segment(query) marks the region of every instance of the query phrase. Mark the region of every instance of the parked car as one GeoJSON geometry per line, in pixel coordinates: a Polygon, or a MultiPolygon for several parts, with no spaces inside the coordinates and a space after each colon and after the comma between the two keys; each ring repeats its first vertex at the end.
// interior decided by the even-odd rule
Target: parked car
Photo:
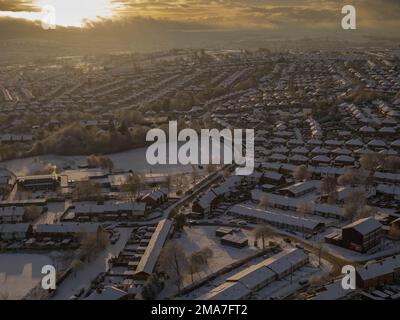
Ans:
{"type": "Polygon", "coordinates": [[[309,283],[310,282],[306,279],[302,280],[301,280],[297,283],[299,283],[299,285],[303,286],[307,286],[309,283]]]}
{"type": "Polygon", "coordinates": [[[120,234],[118,233],[114,233],[111,238],[111,240],[110,238],[111,244],[115,244],[120,238],[120,234]]]}

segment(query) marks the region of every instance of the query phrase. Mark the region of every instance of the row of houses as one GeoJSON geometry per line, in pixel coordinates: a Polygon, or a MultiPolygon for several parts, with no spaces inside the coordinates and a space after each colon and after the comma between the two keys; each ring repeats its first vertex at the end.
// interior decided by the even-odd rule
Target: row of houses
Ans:
{"type": "MultiPolygon", "coordinates": [[[[269,204],[272,208],[283,209],[281,210],[297,211],[300,205],[304,204],[304,201],[298,198],[285,196],[271,193],[265,192],[259,189],[255,189],[251,191],[252,202],[259,203],[261,199],[265,196],[268,198],[269,204]]],[[[343,213],[343,208],[337,205],[326,204],[322,203],[315,203],[308,201],[307,206],[310,214],[313,214],[327,218],[332,218],[340,220],[345,220],[343,213]]]]}
{"type": "Polygon", "coordinates": [[[0,224],[11,223],[19,223],[23,222],[24,218],[24,208],[20,207],[10,206],[8,207],[0,207],[0,224]]]}
{"type": "Polygon", "coordinates": [[[134,269],[133,279],[138,280],[145,280],[154,272],[158,258],[165,243],[169,237],[172,231],[173,225],[172,221],[168,219],[163,219],[158,223],[156,228],[152,235],[142,256],[135,270],[134,269]]]}
{"type": "Polygon", "coordinates": [[[274,282],[286,277],[295,271],[309,263],[309,257],[303,250],[292,248],[279,253],[254,265],[252,265],[226,279],[223,283],[200,296],[197,300],[242,300],[251,298],[252,295],[264,287],[274,282]]]}
{"type": "Polygon", "coordinates": [[[74,214],[74,219],[80,221],[99,220],[118,220],[122,219],[131,220],[137,220],[144,219],[146,214],[148,213],[148,209],[145,202],[119,201],[107,201],[101,204],[90,202],[78,202],[73,204],[71,209],[73,210],[74,214]]]}
{"type": "Polygon", "coordinates": [[[100,225],[95,223],[73,223],[51,224],[37,224],[35,225],[27,223],[19,223],[15,224],[0,224],[0,240],[8,241],[13,240],[21,240],[33,238],[39,241],[47,239],[52,241],[56,241],[68,239],[72,240],[77,239],[84,234],[98,234],[105,231],[100,225]]]}
{"type": "Polygon", "coordinates": [[[383,259],[371,261],[367,263],[363,266],[356,269],[356,289],[351,289],[345,290],[342,285],[342,279],[335,280],[331,283],[325,285],[321,288],[309,300],[341,300],[356,299],[356,297],[366,300],[382,300],[387,299],[398,300],[400,296],[400,293],[397,293],[387,290],[390,285],[398,283],[400,279],[400,255],[394,255],[383,259]]]}
{"type": "MultiPolygon", "coordinates": [[[[61,174],[31,175],[33,176],[21,176],[17,178],[18,186],[28,190],[51,190],[55,191],[58,187],[64,195],[71,193],[77,181],[85,181],[90,180],[95,182],[103,188],[107,188],[111,191],[119,191],[124,183],[126,182],[130,174],[129,173],[119,174],[111,174],[98,169],[87,169],[81,170],[68,170],[61,174]]],[[[168,200],[168,193],[162,189],[154,189],[143,197],[143,201],[151,208],[155,208],[168,200]]]]}
{"type": "Polygon", "coordinates": [[[356,285],[362,288],[368,288],[381,286],[395,283],[400,280],[400,255],[395,255],[380,260],[374,261],[369,262],[362,267],[358,268],[357,269],[356,285]]]}
{"type": "Polygon", "coordinates": [[[242,185],[243,181],[243,177],[237,176],[229,176],[223,183],[218,186],[211,189],[201,196],[193,203],[192,207],[192,211],[198,213],[202,214],[206,214],[211,213],[212,209],[225,197],[237,192],[238,188],[242,185]]]}
{"type": "Polygon", "coordinates": [[[283,213],[279,212],[275,212],[271,210],[263,210],[251,205],[238,204],[230,208],[228,212],[230,215],[241,218],[254,223],[267,223],[282,229],[312,234],[313,233],[323,231],[325,227],[325,223],[311,219],[283,213]]]}

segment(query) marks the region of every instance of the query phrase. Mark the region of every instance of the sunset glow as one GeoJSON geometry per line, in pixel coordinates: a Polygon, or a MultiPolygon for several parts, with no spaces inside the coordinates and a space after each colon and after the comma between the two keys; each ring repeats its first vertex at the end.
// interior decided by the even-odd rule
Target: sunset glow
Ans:
{"type": "Polygon", "coordinates": [[[111,18],[117,9],[121,7],[121,4],[116,4],[111,0],[67,0],[69,1],[61,0],[37,0],[32,3],[38,11],[6,11],[0,12],[0,16],[6,16],[25,19],[34,21],[35,20],[40,20],[42,15],[41,9],[47,5],[53,6],[56,11],[56,24],[62,26],[69,26],[82,27],[86,22],[95,21],[101,18],[111,18]]]}

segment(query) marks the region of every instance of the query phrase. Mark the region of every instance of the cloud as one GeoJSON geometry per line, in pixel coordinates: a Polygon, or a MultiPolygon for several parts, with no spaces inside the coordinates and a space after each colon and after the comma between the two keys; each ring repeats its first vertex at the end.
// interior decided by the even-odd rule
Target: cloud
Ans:
{"type": "Polygon", "coordinates": [[[0,11],[10,11],[14,12],[27,11],[37,11],[36,7],[33,3],[33,1],[27,0],[0,0],[0,11]]]}
{"type": "MultiPolygon", "coordinates": [[[[306,33],[310,30],[331,31],[340,31],[341,13],[342,6],[346,4],[353,4],[357,10],[358,31],[366,33],[372,30],[383,32],[396,32],[400,27],[400,0],[111,0],[110,3],[115,6],[115,15],[111,18],[100,18],[96,21],[90,21],[85,24],[91,33],[109,35],[113,33],[118,37],[129,37],[129,33],[134,33],[138,30],[145,34],[175,32],[186,32],[196,30],[215,30],[254,31],[281,30],[287,32],[306,33]]],[[[0,0],[0,10],[10,10],[14,11],[34,9],[35,0],[0,0]]],[[[71,32],[73,29],[65,29],[71,32]]]]}
{"type": "Polygon", "coordinates": [[[400,21],[400,0],[189,0],[185,1],[181,0],[113,0],[121,5],[120,16],[139,16],[184,21],[195,21],[220,26],[246,28],[278,28],[296,26],[297,28],[310,27],[339,28],[341,17],[341,9],[343,5],[351,4],[356,7],[359,22],[361,27],[383,29],[400,21]]]}

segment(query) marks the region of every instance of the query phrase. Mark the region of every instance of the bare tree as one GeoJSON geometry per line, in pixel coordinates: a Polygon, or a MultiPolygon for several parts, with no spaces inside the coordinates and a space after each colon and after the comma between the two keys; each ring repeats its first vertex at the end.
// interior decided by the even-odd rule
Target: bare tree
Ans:
{"type": "Polygon", "coordinates": [[[349,185],[353,185],[360,184],[364,182],[364,178],[362,176],[359,171],[354,169],[355,170],[350,170],[350,171],[342,175],[338,178],[338,183],[343,186],[349,185]]]}
{"type": "Polygon", "coordinates": [[[100,200],[102,197],[102,192],[101,188],[99,184],[91,180],[86,180],[88,181],[78,181],[75,185],[74,195],[75,199],[82,200],[100,200]]]}
{"type": "Polygon", "coordinates": [[[70,267],[72,271],[74,276],[76,276],[77,271],[82,267],[83,263],[83,261],[79,259],[75,259],[71,262],[70,267]]]}
{"type": "Polygon", "coordinates": [[[210,269],[209,264],[209,259],[211,259],[214,255],[214,253],[212,249],[208,247],[205,247],[200,250],[200,254],[202,255],[205,262],[208,268],[209,269],[210,269]]]}
{"type": "Polygon", "coordinates": [[[3,292],[1,292],[0,295],[0,300],[8,300],[10,296],[9,292],[7,291],[3,292]]]}
{"type": "Polygon", "coordinates": [[[89,166],[94,167],[99,167],[103,169],[108,169],[111,173],[111,171],[114,167],[114,163],[113,162],[108,156],[92,154],[93,155],[88,156],[87,158],[87,162],[89,166]]]}
{"type": "Polygon", "coordinates": [[[309,203],[305,202],[301,202],[297,207],[297,212],[303,215],[304,216],[308,215],[313,213],[313,209],[309,203]]]}
{"type": "Polygon", "coordinates": [[[374,207],[372,207],[367,205],[363,207],[358,209],[357,211],[358,215],[358,218],[364,218],[371,217],[375,218],[378,213],[378,210],[374,207]]]}
{"type": "Polygon", "coordinates": [[[172,188],[173,180],[171,175],[167,175],[166,177],[165,184],[166,182],[166,187],[169,195],[169,192],[170,194],[172,188]]]}
{"type": "Polygon", "coordinates": [[[343,212],[345,217],[351,219],[352,222],[354,218],[354,217],[358,215],[360,211],[365,205],[367,200],[367,196],[365,190],[361,188],[359,188],[350,192],[348,196],[346,197],[345,201],[344,212],[343,212]]]}
{"type": "Polygon", "coordinates": [[[334,177],[330,176],[326,176],[328,177],[323,178],[321,184],[321,194],[329,196],[328,197],[328,203],[332,204],[336,202],[338,194],[337,191],[337,181],[334,177]]]}
{"type": "Polygon", "coordinates": [[[253,230],[256,241],[258,241],[260,238],[262,241],[262,246],[264,251],[265,249],[265,242],[266,238],[270,237],[274,232],[270,225],[264,224],[265,225],[260,225],[258,226],[253,230]]]}
{"type": "Polygon", "coordinates": [[[162,282],[160,280],[157,274],[153,273],[147,279],[144,285],[143,286],[141,293],[143,299],[148,300],[153,300],[157,298],[158,293],[162,290],[163,286],[162,282]]]}
{"type": "Polygon", "coordinates": [[[310,173],[305,165],[297,166],[293,173],[293,177],[297,180],[307,180],[311,178],[311,173],[310,173]]]}
{"type": "Polygon", "coordinates": [[[209,260],[213,255],[213,250],[208,247],[207,247],[202,248],[202,249],[191,254],[189,258],[189,269],[191,276],[192,284],[194,281],[194,275],[202,270],[207,266],[208,270],[209,268],[210,270],[208,262],[209,260]]]}
{"type": "Polygon", "coordinates": [[[125,183],[122,185],[121,190],[124,192],[128,193],[132,201],[133,201],[139,196],[141,191],[142,191],[142,187],[143,181],[141,176],[135,173],[131,173],[125,183]]]}
{"type": "Polygon", "coordinates": [[[38,219],[41,216],[42,210],[43,209],[37,206],[32,205],[27,207],[24,210],[24,216],[23,216],[25,221],[34,221],[38,219]]]}
{"type": "Polygon", "coordinates": [[[189,266],[188,259],[181,245],[174,241],[169,241],[163,249],[160,256],[159,265],[160,271],[167,275],[177,286],[180,292],[184,274],[189,266]]]}
{"type": "Polygon", "coordinates": [[[183,189],[187,186],[188,182],[186,174],[182,173],[181,173],[174,175],[174,182],[176,186],[177,189],[182,192],[182,188],[183,189]]]}
{"type": "Polygon", "coordinates": [[[329,281],[330,281],[330,277],[328,273],[324,273],[322,274],[316,274],[311,276],[309,282],[312,287],[319,287],[323,285],[329,281]]]}
{"type": "Polygon", "coordinates": [[[191,254],[189,260],[189,266],[192,284],[194,281],[194,274],[200,272],[205,265],[205,262],[202,255],[198,252],[195,252],[191,254]]]}
{"type": "Polygon", "coordinates": [[[213,164],[208,164],[206,167],[207,173],[210,174],[214,173],[217,169],[217,165],[213,164]]]}
{"type": "Polygon", "coordinates": [[[322,240],[318,240],[320,241],[317,241],[315,247],[317,251],[318,257],[318,266],[321,267],[321,263],[322,255],[326,250],[325,244],[322,240]]]}
{"type": "Polygon", "coordinates": [[[191,175],[193,183],[196,183],[200,176],[198,171],[196,167],[197,166],[192,166],[192,170],[191,175]]]}
{"type": "Polygon", "coordinates": [[[389,156],[384,159],[383,166],[386,170],[397,171],[395,170],[400,170],[400,157],[398,156],[389,156]]]}
{"type": "Polygon", "coordinates": [[[349,220],[353,221],[355,216],[357,215],[357,212],[352,205],[348,204],[350,205],[345,205],[343,209],[343,216],[345,219],[349,219],[349,220]]]}
{"type": "Polygon", "coordinates": [[[400,237],[400,227],[397,225],[392,224],[389,231],[389,235],[394,238],[397,239],[399,239],[400,237]]]}
{"type": "Polygon", "coordinates": [[[96,233],[90,233],[82,232],[80,235],[80,260],[85,261],[85,260],[90,261],[95,256],[109,244],[109,235],[105,232],[101,231],[96,233]]]}
{"type": "Polygon", "coordinates": [[[185,226],[186,222],[186,215],[182,214],[183,213],[179,213],[174,216],[174,221],[173,219],[174,226],[176,231],[182,231],[184,226],[185,226]]]}
{"type": "Polygon", "coordinates": [[[272,205],[271,197],[267,194],[263,194],[260,199],[259,202],[259,208],[265,210],[272,205]]]}
{"type": "Polygon", "coordinates": [[[363,169],[368,170],[375,171],[378,167],[383,165],[385,156],[381,154],[377,153],[369,153],[371,154],[366,154],[361,156],[359,160],[360,164],[363,169]]]}

